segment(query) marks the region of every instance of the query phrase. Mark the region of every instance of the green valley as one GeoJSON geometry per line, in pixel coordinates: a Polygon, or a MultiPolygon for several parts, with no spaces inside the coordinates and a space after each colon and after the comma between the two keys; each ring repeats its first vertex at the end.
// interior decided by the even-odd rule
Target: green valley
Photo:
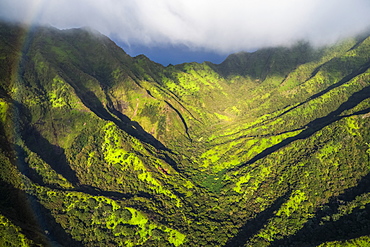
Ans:
{"type": "Polygon", "coordinates": [[[242,52],[230,55],[221,65],[207,62],[164,66],[153,62],[143,55],[132,58],[108,38],[92,30],[84,29],[59,30],[51,27],[29,27],[0,22],[0,246],[366,246],[370,239],[370,37],[366,35],[350,38],[331,46],[316,48],[303,41],[290,47],[266,48],[252,53],[242,52]]]}

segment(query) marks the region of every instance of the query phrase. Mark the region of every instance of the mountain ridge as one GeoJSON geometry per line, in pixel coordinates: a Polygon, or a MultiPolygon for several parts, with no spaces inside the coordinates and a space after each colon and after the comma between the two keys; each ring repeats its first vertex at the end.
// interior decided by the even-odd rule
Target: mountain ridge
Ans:
{"type": "Polygon", "coordinates": [[[369,99],[370,38],[347,40],[335,46],[316,50],[304,43],[288,48],[266,49],[241,55],[232,55],[219,65],[208,63],[190,63],[164,67],[143,56],[131,57],[105,36],[97,36],[80,29],[60,31],[52,28],[35,28],[30,36],[25,37],[21,27],[1,24],[0,33],[1,151],[2,170],[0,175],[4,197],[0,203],[3,243],[24,243],[28,245],[64,245],[63,238],[71,245],[92,246],[243,246],[286,246],[300,244],[329,246],[337,241],[359,242],[368,240],[369,220],[367,216],[368,192],[365,187],[369,170],[368,144],[370,140],[369,99]],[[40,214],[27,210],[30,223],[18,218],[8,205],[14,205],[21,210],[28,207],[15,200],[12,193],[32,202],[47,216],[39,225],[40,214]],[[336,232],[340,219],[362,229],[361,233],[345,228],[336,235],[311,237],[325,226],[328,231],[336,232]],[[334,204],[341,198],[349,198],[341,205],[334,204]]]}

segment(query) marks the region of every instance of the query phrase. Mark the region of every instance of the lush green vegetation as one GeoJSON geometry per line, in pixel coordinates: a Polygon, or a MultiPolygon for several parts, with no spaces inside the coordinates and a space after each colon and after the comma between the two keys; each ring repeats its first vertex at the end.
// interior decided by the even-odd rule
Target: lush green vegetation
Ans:
{"type": "Polygon", "coordinates": [[[0,30],[0,246],[43,246],[47,245],[92,246],[366,246],[370,232],[370,38],[366,36],[345,40],[333,46],[316,49],[303,42],[289,48],[269,48],[250,53],[231,54],[222,64],[193,63],[164,67],[151,61],[144,56],[130,57],[105,36],[81,29],[59,31],[52,28],[35,28],[31,31],[24,27],[1,23],[0,30]]]}
{"type": "Polygon", "coordinates": [[[20,246],[24,247],[28,246],[32,246],[33,243],[22,234],[21,231],[20,227],[15,226],[15,225],[4,216],[0,214],[0,245],[3,246],[20,246]]]}

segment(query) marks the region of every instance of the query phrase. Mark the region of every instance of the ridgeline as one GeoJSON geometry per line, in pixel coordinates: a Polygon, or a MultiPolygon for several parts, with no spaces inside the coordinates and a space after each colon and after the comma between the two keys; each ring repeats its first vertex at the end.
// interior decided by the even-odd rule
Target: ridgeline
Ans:
{"type": "Polygon", "coordinates": [[[105,36],[86,29],[59,30],[49,27],[28,27],[0,22],[0,246],[11,246],[312,246],[361,245],[370,242],[370,172],[370,37],[365,35],[348,39],[329,47],[314,48],[304,42],[288,47],[262,49],[252,53],[231,54],[222,64],[192,63],[164,67],[143,56],[131,57],[105,36]]]}

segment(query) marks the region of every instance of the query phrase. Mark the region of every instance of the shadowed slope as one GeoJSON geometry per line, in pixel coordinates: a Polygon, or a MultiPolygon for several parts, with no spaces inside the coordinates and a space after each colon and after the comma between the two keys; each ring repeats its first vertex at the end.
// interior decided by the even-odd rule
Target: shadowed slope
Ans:
{"type": "MultiPolygon", "coordinates": [[[[316,132],[333,123],[339,120],[349,116],[339,116],[343,111],[351,109],[357,105],[364,100],[370,98],[370,86],[367,86],[358,92],[354,93],[347,101],[340,105],[340,107],[326,116],[321,118],[316,119],[307,124],[305,129],[300,133],[295,136],[290,137],[275,145],[271,147],[266,149],[245,163],[234,169],[237,170],[247,165],[251,164],[284,147],[295,141],[302,139],[308,138],[316,132]]],[[[370,108],[354,113],[351,115],[356,115],[365,114],[370,112],[370,108]]]]}

